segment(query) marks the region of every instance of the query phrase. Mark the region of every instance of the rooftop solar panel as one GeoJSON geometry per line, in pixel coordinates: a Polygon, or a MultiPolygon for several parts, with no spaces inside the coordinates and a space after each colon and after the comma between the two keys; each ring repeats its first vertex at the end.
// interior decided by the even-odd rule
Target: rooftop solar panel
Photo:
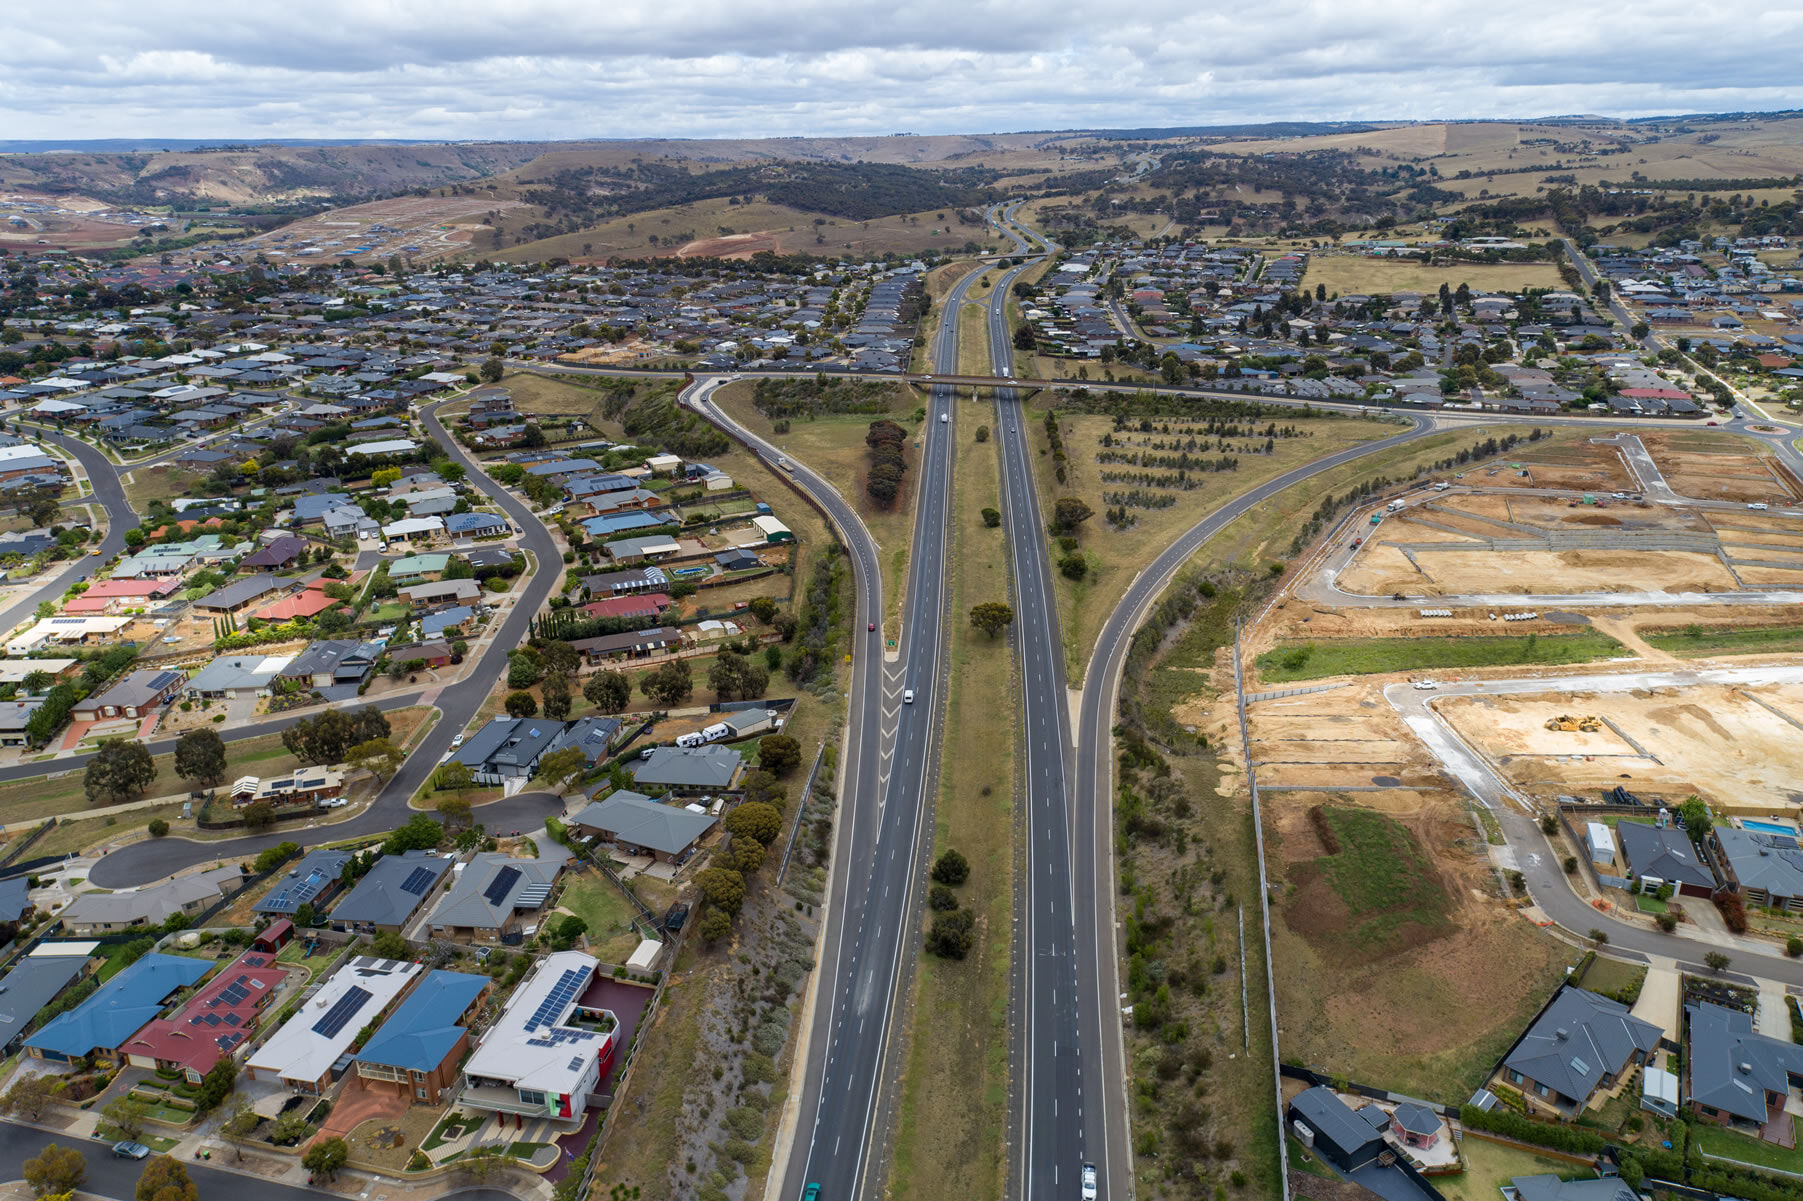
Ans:
{"type": "Polygon", "coordinates": [[[436,874],[429,869],[421,867],[415,867],[407,878],[400,886],[403,891],[413,895],[420,896],[431,886],[436,874]]]}
{"type": "Polygon", "coordinates": [[[484,892],[485,899],[492,905],[500,905],[521,875],[520,869],[508,866],[499,870],[484,892]]]}
{"type": "Polygon", "coordinates": [[[357,986],[352,986],[311,1029],[327,1038],[335,1037],[343,1028],[374,995],[369,991],[357,986]]]}

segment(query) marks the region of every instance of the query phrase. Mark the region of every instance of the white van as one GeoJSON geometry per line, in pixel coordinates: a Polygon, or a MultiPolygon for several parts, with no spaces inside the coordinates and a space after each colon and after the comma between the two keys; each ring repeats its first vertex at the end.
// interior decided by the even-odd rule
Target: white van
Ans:
{"type": "Polygon", "coordinates": [[[1766,503],[1756,502],[1746,504],[1747,510],[1762,511],[1767,510],[1769,506],[1766,503]]]}
{"type": "Polygon", "coordinates": [[[914,690],[910,689],[905,689],[903,695],[903,704],[912,704],[914,700],[914,690]]]}
{"type": "Polygon", "coordinates": [[[949,414],[942,413],[940,416],[940,420],[943,424],[949,421],[949,414]]]}

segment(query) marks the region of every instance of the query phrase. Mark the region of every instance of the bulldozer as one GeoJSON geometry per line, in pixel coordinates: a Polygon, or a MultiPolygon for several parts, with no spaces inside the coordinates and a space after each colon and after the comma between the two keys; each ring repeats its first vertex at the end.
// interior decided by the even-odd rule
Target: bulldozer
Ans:
{"type": "Polygon", "coordinates": [[[1603,730],[1603,724],[1600,718],[1588,715],[1572,716],[1567,714],[1548,719],[1544,724],[1545,729],[1553,731],[1594,733],[1603,730]]]}

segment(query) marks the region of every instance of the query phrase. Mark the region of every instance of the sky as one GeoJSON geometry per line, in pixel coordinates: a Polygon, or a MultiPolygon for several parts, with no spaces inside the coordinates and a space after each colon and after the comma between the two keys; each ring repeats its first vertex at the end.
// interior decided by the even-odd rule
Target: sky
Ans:
{"type": "Polygon", "coordinates": [[[1431,119],[1596,113],[1618,116],[1802,108],[1803,0],[1715,9],[1665,0],[1572,4],[1567,0],[1261,0],[1141,0],[1125,5],[1073,0],[552,0],[332,0],[223,4],[215,0],[64,0],[6,5],[0,23],[8,64],[0,74],[0,137],[16,139],[169,138],[409,138],[435,140],[815,136],[1200,125],[1273,120],[1431,119]]]}

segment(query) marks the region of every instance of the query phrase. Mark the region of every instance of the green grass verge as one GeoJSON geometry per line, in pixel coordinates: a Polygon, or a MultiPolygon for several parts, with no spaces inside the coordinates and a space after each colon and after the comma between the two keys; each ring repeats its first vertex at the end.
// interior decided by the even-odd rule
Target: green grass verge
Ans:
{"type": "Polygon", "coordinates": [[[1644,640],[1652,647],[1680,657],[1704,657],[1716,655],[1738,655],[1789,653],[1803,651],[1803,625],[1758,628],[1708,627],[1693,625],[1680,630],[1670,630],[1643,634],[1644,640]]]}
{"type": "Polygon", "coordinates": [[[1262,680],[1272,683],[1350,675],[1524,664],[1569,664],[1613,657],[1624,652],[1621,643],[1596,631],[1575,634],[1438,638],[1354,639],[1282,645],[1257,657],[1256,664],[1262,680]]]}
{"type": "Polygon", "coordinates": [[[1339,851],[1315,861],[1330,885],[1358,921],[1352,937],[1359,942],[1382,941],[1394,927],[1412,922],[1431,929],[1446,923],[1447,897],[1407,828],[1383,814],[1367,809],[1331,806],[1324,809],[1324,816],[1339,844],[1339,851]]]}
{"type": "Polygon", "coordinates": [[[1693,1134],[1705,1155],[1779,1170],[1795,1174],[1803,1174],[1803,1150],[1785,1148],[1739,1132],[1699,1122],[1692,1128],[1693,1134]]]}

